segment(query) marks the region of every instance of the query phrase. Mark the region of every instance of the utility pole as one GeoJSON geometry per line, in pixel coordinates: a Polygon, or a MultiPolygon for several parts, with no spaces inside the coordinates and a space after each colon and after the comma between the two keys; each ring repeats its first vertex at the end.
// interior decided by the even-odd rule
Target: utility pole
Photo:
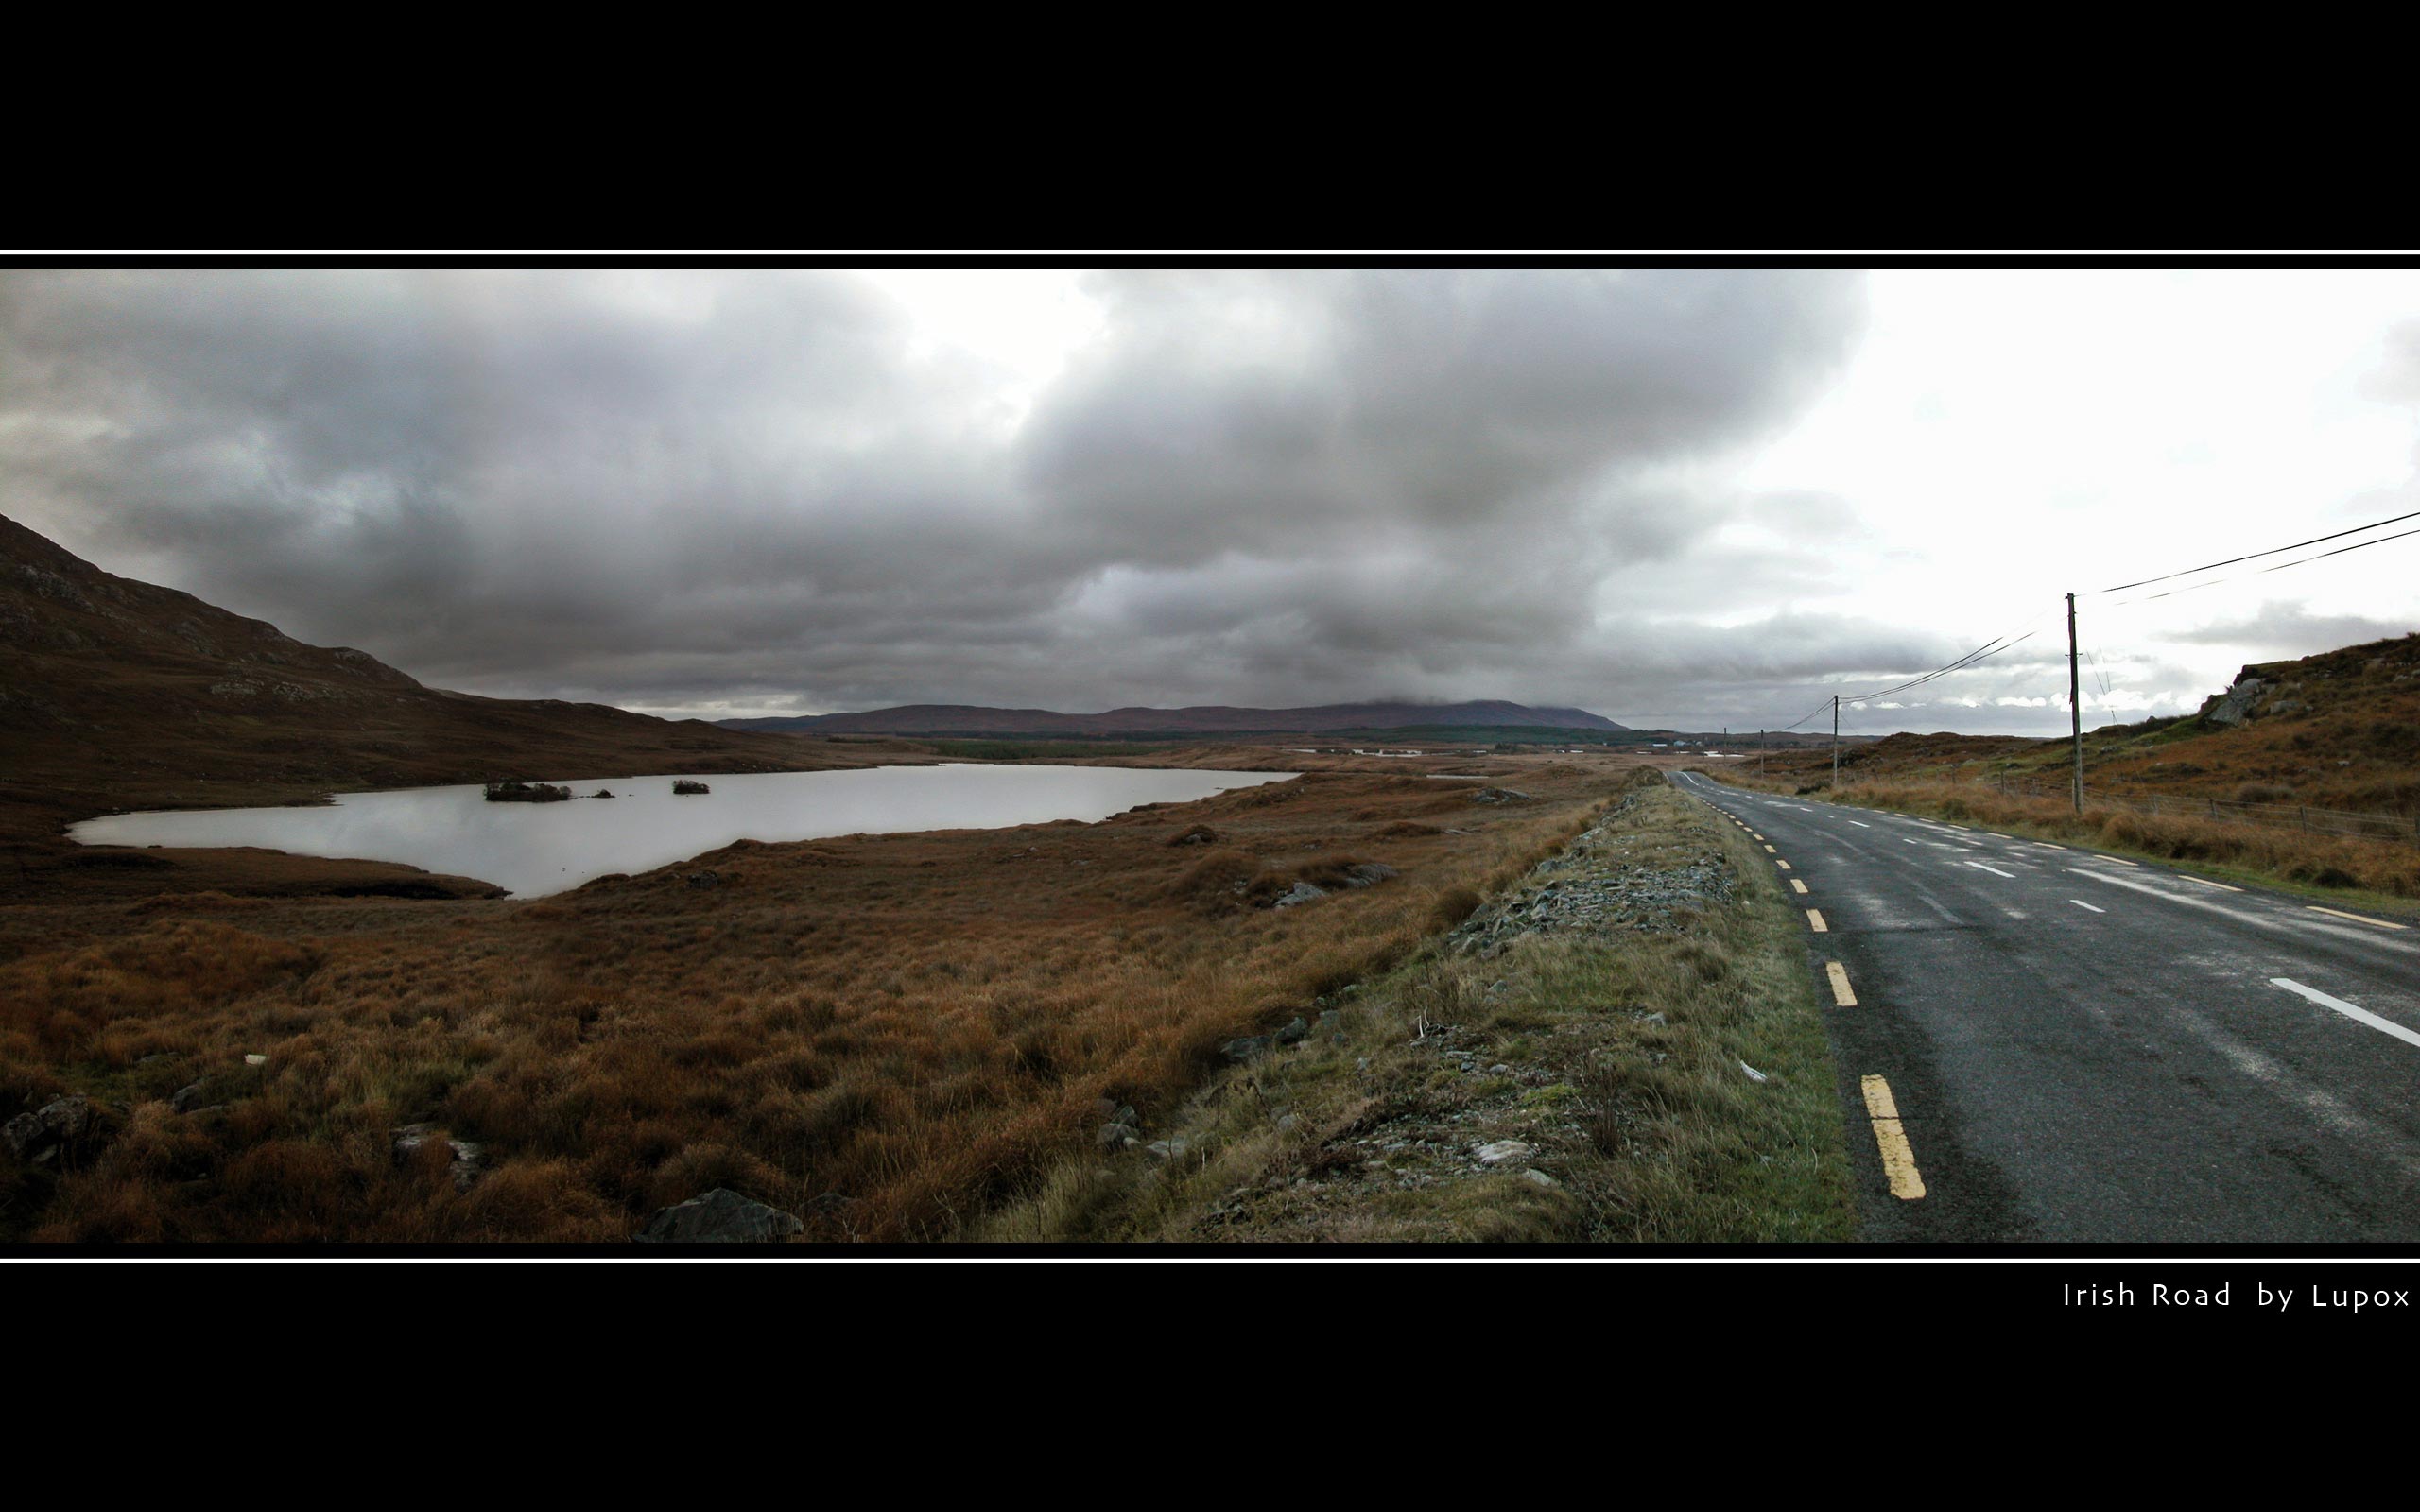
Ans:
{"type": "Polygon", "coordinates": [[[1831,787],[1836,790],[1838,785],[1839,753],[1839,720],[1840,699],[1839,695],[1834,695],[1832,698],[1833,728],[1832,746],[1832,767],[1831,787]]]}
{"type": "Polygon", "coordinates": [[[2068,636],[2070,644],[2070,691],[2073,758],[2072,797],[2074,812],[2080,816],[2083,811],[2083,761],[2081,735],[2080,677],[2078,665],[2075,593],[2066,593],[2068,636]]]}

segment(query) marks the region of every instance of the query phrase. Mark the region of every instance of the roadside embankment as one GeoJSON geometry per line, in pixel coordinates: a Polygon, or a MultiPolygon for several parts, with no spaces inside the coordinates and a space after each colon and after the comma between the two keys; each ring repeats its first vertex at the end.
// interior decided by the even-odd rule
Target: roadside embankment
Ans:
{"type": "Polygon", "coordinates": [[[1848,1239],[1855,1224],[1833,1069],[1795,911],[1740,834],[1653,773],[1638,773],[1594,816],[1585,830],[1383,975],[1340,988],[1270,1040],[1228,1047],[1232,1063],[1152,1130],[1130,1129],[1106,1107],[1095,1155],[1056,1165],[1035,1194],[1004,1210],[975,1234],[985,1239],[1221,1241],[1734,1241],[1848,1239]]]}

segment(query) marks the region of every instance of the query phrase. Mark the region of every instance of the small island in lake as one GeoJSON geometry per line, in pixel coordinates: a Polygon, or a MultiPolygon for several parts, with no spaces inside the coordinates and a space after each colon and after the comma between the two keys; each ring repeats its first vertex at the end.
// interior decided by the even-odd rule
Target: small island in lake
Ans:
{"type": "Polygon", "coordinates": [[[549,802],[569,800],[575,796],[568,787],[544,783],[532,783],[510,780],[486,784],[484,794],[486,800],[493,802],[549,802]]]}

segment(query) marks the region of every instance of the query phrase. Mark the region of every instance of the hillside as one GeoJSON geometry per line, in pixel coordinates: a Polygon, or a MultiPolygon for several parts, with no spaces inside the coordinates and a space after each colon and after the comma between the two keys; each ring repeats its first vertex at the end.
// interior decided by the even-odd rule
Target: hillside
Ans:
{"type": "MultiPolygon", "coordinates": [[[[2102,727],[2084,735],[2087,789],[2117,794],[2165,794],[2420,816],[2420,634],[2411,634],[2290,660],[2244,666],[2229,689],[2211,694],[2192,716],[2102,727]]],[[[2025,790],[2064,791],[2072,750],[2067,740],[1900,733],[1841,754],[1842,780],[1990,781],[2025,790]]],[[[1773,759],[1772,767],[1807,782],[1828,775],[1828,752],[1818,749],[1773,759]]]]}
{"type": "Polygon", "coordinates": [[[304,800],[329,790],[596,773],[771,770],[867,765],[866,746],[838,749],[690,721],[666,721],[600,705],[491,698],[434,689],[356,649],[318,647],[172,589],[115,576],[0,516],[0,845],[17,851],[15,867],[0,867],[0,884],[26,881],[28,867],[56,862],[66,852],[57,832],[67,819],[111,809],[304,800]]]}
{"type": "Polygon", "coordinates": [[[918,705],[866,712],[808,716],[724,720],[725,729],[798,734],[886,733],[904,735],[1070,735],[1074,736],[1256,735],[1473,727],[1622,730],[1625,726],[1575,708],[1533,708],[1502,700],[1446,704],[1383,702],[1278,709],[1200,706],[1176,709],[1123,708],[1092,714],[961,705],[918,705]]]}

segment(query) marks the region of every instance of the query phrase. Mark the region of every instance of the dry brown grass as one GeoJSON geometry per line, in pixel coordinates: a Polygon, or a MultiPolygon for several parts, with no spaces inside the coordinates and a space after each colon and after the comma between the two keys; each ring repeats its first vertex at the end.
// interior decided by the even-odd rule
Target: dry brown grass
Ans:
{"type": "Polygon", "coordinates": [[[1091,1135],[1101,1098],[1164,1111],[1197,1083],[1225,1040],[1279,1022],[1322,993],[1388,967],[1484,889],[1518,874],[1572,832],[1613,771],[1538,764],[1518,783],[1538,801],[1495,809],[1412,775],[1326,774],[1092,824],[735,847],[654,874],[605,880],[541,902],[206,898],[0,911],[0,1119],[70,1091],[108,1108],[106,1136],[59,1173],[0,1165],[0,1235],[64,1240],[614,1239],[658,1208],[724,1184],[804,1215],[814,1238],[947,1238],[1091,1135]],[[1200,902],[1212,880],[1282,888],[1352,860],[1384,862],[1401,876],[1284,912],[1200,902]],[[392,1155],[392,1128],[422,1121],[486,1146],[490,1174],[458,1194],[438,1142],[405,1162],[392,1155]],[[205,1111],[172,1114],[169,1094],[199,1079],[205,1111]],[[1192,823],[1219,833],[1216,850],[1167,843],[1192,823]],[[1450,834],[1389,829],[1451,812],[1450,834]],[[691,888],[682,874],[704,866],[723,885],[691,888]]]}

